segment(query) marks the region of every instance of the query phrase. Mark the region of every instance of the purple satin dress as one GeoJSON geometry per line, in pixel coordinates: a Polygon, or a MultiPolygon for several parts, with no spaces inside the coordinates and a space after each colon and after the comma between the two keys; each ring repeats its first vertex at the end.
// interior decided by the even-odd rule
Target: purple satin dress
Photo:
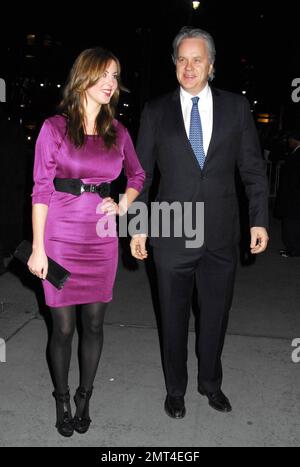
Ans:
{"type": "Polygon", "coordinates": [[[86,144],[79,149],[74,146],[66,135],[66,120],[63,116],[57,115],[46,120],[42,127],[36,143],[34,170],[34,186],[32,196],[32,204],[41,203],[49,206],[45,229],[45,253],[72,273],[62,290],[58,290],[47,281],[43,281],[46,304],[51,307],[58,307],[81,304],[111,301],[118,263],[118,241],[115,218],[99,212],[99,206],[104,200],[96,193],[84,193],[79,196],[56,191],[53,182],[54,178],[79,178],[85,183],[99,184],[105,182],[109,183],[119,177],[123,167],[127,178],[127,188],[133,188],[140,192],[143,186],[145,175],[137,157],[132,141],[126,128],[115,119],[114,123],[117,129],[117,146],[107,150],[101,137],[86,136],[86,144]],[[109,236],[103,236],[97,228],[108,221],[109,216],[109,236]]]}

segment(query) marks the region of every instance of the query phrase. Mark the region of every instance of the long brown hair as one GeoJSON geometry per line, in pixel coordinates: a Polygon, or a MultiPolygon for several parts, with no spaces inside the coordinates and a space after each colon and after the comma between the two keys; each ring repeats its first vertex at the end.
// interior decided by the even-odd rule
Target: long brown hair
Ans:
{"type": "Polygon", "coordinates": [[[113,61],[117,64],[118,76],[118,86],[109,103],[107,104],[102,104],[95,121],[95,126],[96,134],[102,137],[107,148],[112,147],[116,142],[116,131],[113,122],[121,88],[120,77],[121,66],[118,59],[109,51],[100,47],[84,50],[76,59],[70,72],[69,77],[63,92],[63,97],[58,108],[61,113],[67,117],[67,133],[73,144],[77,147],[83,147],[85,140],[84,105],[85,91],[96,83],[102,75],[108,65],[113,61]]]}

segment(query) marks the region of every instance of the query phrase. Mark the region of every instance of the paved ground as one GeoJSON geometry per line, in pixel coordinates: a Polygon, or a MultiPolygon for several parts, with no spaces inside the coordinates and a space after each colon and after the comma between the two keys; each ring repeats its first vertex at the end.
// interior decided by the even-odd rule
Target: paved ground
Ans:
{"type": "MultiPolygon", "coordinates": [[[[60,437],[55,430],[55,403],[51,395],[52,387],[45,356],[48,334],[45,322],[40,313],[36,296],[32,288],[32,282],[21,281],[12,271],[0,277],[0,336],[7,341],[6,363],[0,363],[0,419],[0,446],[67,446],[122,447],[133,446],[154,447],[255,446],[300,446],[300,364],[291,363],[292,340],[300,336],[300,259],[282,259],[277,253],[280,247],[279,224],[275,219],[272,226],[272,239],[268,252],[257,259],[253,266],[239,267],[235,295],[224,353],[224,390],[233,404],[234,412],[228,415],[219,414],[209,407],[206,400],[198,395],[196,389],[196,361],[194,350],[193,320],[191,319],[189,346],[189,385],[186,397],[187,417],[175,422],[164,414],[163,407],[165,394],[156,324],[147,275],[143,264],[136,270],[129,270],[120,262],[114,300],[107,315],[105,327],[105,345],[91,404],[93,423],[88,434],[81,436],[77,434],[69,440],[60,437]]],[[[76,337],[70,375],[70,385],[73,392],[77,386],[78,376],[76,353],[76,337]]]]}

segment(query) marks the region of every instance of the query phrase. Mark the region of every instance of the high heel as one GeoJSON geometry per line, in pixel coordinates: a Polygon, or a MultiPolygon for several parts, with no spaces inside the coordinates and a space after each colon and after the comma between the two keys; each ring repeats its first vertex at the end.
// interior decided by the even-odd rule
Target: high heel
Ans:
{"type": "Polygon", "coordinates": [[[71,412],[70,399],[70,395],[69,390],[65,393],[59,393],[55,390],[52,394],[56,401],[56,408],[57,418],[56,427],[58,431],[62,436],[66,437],[70,437],[74,434],[73,420],[71,412]]]}
{"type": "Polygon", "coordinates": [[[93,387],[88,391],[81,387],[79,387],[76,391],[74,398],[74,400],[76,407],[76,413],[73,422],[74,429],[78,434],[83,434],[87,432],[91,423],[91,420],[89,416],[89,401],[91,397],[93,391],[93,387]]]}

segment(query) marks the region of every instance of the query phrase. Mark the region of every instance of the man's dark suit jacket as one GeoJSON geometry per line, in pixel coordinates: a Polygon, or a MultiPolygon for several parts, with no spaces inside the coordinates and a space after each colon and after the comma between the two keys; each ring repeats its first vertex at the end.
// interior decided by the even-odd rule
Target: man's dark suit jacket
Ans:
{"type": "MultiPolygon", "coordinates": [[[[137,152],[141,163],[146,173],[146,182],[138,200],[147,203],[156,163],[160,173],[160,183],[156,201],[175,202],[204,202],[204,242],[209,251],[229,247],[238,243],[240,235],[238,205],[235,183],[235,171],[238,167],[249,201],[250,226],[268,227],[268,185],[265,164],[263,159],[256,129],[247,99],[236,94],[212,88],[213,102],[213,130],[210,144],[203,170],[199,166],[186,133],[181,108],[179,88],[174,92],[146,104],[142,115],[137,144],[137,152]]],[[[150,237],[150,243],[157,247],[185,248],[186,237],[178,238],[154,238],[150,237]]]]}

